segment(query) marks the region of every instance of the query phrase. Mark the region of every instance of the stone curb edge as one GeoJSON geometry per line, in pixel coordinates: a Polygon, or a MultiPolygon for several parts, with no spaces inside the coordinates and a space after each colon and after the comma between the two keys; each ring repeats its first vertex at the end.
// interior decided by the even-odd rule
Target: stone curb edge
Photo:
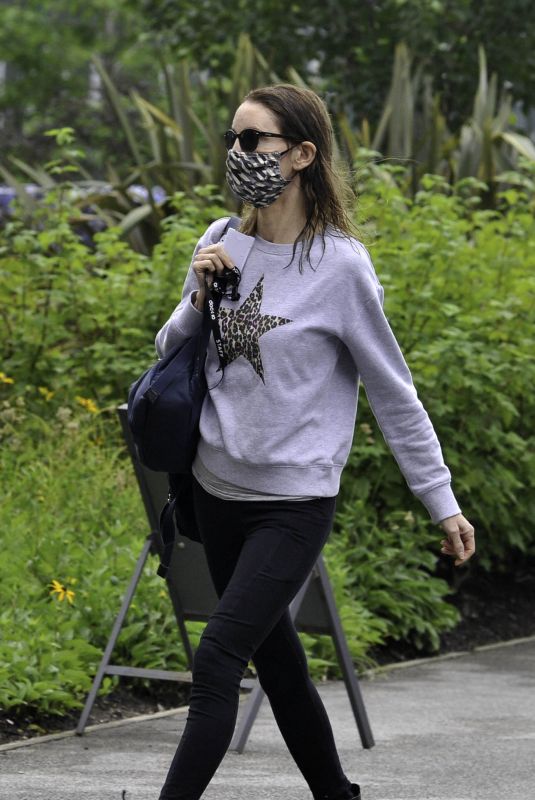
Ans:
{"type": "MultiPolygon", "coordinates": [[[[93,731],[110,728],[120,727],[133,722],[139,722],[171,716],[188,710],[188,706],[184,706],[148,714],[144,714],[103,723],[98,723],[86,726],[84,731],[84,735],[93,731]]],[[[17,742],[0,745],[0,752],[12,749],[39,744],[70,737],[77,735],[75,730],[69,730],[56,733],[33,737],[17,742]]]]}
{"type": "MultiPolygon", "coordinates": [[[[535,642],[535,635],[477,646],[469,650],[457,651],[446,654],[385,665],[363,671],[357,678],[372,678],[376,675],[382,674],[396,670],[430,664],[449,659],[457,658],[479,652],[508,647],[531,642],[535,642]]],[[[171,716],[188,711],[189,706],[183,706],[173,709],[169,709],[159,712],[135,716],[113,721],[85,726],[85,732],[89,733],[96,730],[108,729],[122,726],[171,716]]],[[[74,729],[57,733],[34,737],[22,741],[0,745],[0,753],[10,750],[44,743],[74,736],[77,734],[74,729]]],[[[240,695],[240,704],[246,700],[250,693],[240,695]]]]}
{"type": "Polygon", "coordinates": [[[524,637],[477,646],[467,650],[455,651],[445,654],[384,665],[364,671],[359,677],[373,678],[375,675],[384,673],[399,669],[414,667],[460,657],[480,652],[508,647],[526,643],[535,642],[535,635],[524,637]]]}

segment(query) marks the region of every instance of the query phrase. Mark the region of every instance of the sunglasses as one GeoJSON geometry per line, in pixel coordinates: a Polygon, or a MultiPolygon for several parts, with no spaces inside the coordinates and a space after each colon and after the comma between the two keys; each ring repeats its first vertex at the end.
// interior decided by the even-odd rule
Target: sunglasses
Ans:
{"type": "Polygon", "coordinates": [[[238,134],[232,128],[226,131],[223,136],[227,150],[231,149],[238,138],[242,151],[247,152],[254,152],[258,145],[260,137],[265,137],[280,138],[296,142],[301,140],[286,135],[260,131],[248,127],[238,134]]]}

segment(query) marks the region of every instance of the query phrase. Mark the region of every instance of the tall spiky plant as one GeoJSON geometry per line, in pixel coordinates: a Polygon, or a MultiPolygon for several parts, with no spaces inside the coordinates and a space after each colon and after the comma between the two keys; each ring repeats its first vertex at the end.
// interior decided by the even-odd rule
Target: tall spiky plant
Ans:
{"type": "Polygon", "coordinates": [[[450,136],[440,109],[440,98],[432,89],[431,77],[423,73],[423,66],[419,63],[413,71],[413,58],[406,44],[401,41],[395,48],[390,85],[380,118],[373,131],[367,118],[363,119],[360,129],[353,130],[346,115],[342,114],[337,118],[343,147],[350,158],[354,160],[360,147],[381,153],[384,159],[396,160],[408,168],[406,188],[416,192],[420,176],[426,172],[442,172],[446,165],[443,154],[445,143],[450,136]]]}
{"type": "Polygon", "coordinates": [[[535,146],[528,137],[511,130],[514,119],[512,112],[512,98],[510,92],[504,89],[498,98],[497,79],[496,71],[488,78],[486,57],[484,48],[479,46],[479,79],[470,120],[461,127],[458,146],[453,159],[453,167],[456,181],[471,175],[485,182],[489,188],[485,200],[487,206],[494,207],[498,173],[516,167],[518,153],[535,162],[535,146]]]}

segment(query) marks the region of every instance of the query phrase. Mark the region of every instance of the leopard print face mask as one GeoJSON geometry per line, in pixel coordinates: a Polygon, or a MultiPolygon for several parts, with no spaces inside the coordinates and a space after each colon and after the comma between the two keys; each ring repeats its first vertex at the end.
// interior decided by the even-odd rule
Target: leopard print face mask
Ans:
{"type": "Polygon", "coordinates": [[[283,155],[297,145],[293,146],[282,152],[250,153],[232,150],[228,150],[226,164],[226,179],[232,191],[241,199],[257,208],[265,207],[272,204],[281,194],[292,179],[286,179],[282,176],[280,168],[280,160],[283,155]]]}

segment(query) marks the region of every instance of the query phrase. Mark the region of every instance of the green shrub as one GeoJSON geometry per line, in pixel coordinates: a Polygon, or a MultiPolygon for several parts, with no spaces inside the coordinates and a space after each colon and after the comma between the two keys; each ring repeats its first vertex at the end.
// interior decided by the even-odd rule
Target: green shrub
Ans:
{"type": "MultiPolygon", "coordinates": [[[[535,326],[535,224],[530,196],[520,192],[503,194],[503,212],[480,211],[470,190],[473,180],[464,180],[451,191],[443,179],[428,175],[413,203],[401,196],[399,190],[370,178],[363,213],[368,215],[369,248],[385,292],[385,311],[411,369],[418,393],[434,425],[453,476],[452,484],[463,511],[476,528],[478,561],[486,568],[508,569],[508,557],[515,553],[535,554],[535,535],[532,522],[535,511],[535,403],[532,390],[535,380],[534,338],[535,326]]],[[[358,431],[344,476],[340,502],[352,509],[361,500],[376,510],[378,529],[385,529],[389,513],[404,508],[426,518],[428,513],[410,493],[380,433],[363,394],[358,418],[372,434],[367,438],[358,431]]],[[[434,552],[438,554],[441,531],[435,528],[434,552]]]]}
{"type": "MultiPolygon", "coordinates": [[[[164,220],[165,232],[151,259],[130,251],[115,228],[97,235],[93,252],[80,243],[70,228],[68,202],[52,195],[29,226],[16,217],[4,228],[0,250],[0,281],[2,369],[0,376],[0,467],[2,478],[2,560],[0,564],[0,705],[25,705],[58,713],[81,702],[98,662],[147,531],[145,516],[129,459],[122,444],[115,408],[125,400],[129,385],[154,357],[154,335],[177,303],[194,244],[208,223],[225,212],[217,195],[205,187],[194,200],[175,194],[176,216],[164,220]]],[[[535,423],[533,336],[535,328],[535,247],[533,201],[527,189],[503,192],[499,213],[479,210],[473,180],[449,188],[441,178],[427,175],[413,202],[404,197],[396,183],[396,168],[361,168],[361,228],[385,291],[385,310],[412,372],[418,392],[438,433],[462,510],[476,527],[478,559],[483,566],[507,568],[513,554],[535,554],[532,520],[535,509],[535,423]]],[[[339,495],[335,527],[324,553],[352,656],[358,667],[371,665],[370,647],[391,638],[408,640],[423,650],[436,650],[441,632],[457,624],[458,612],[445,600],[452,588],[435,574],[442,534],[410,491],[381,435],[362,390],[355,438],[339,495]]],[[[186,669],[186,662],[166,592],[150,560],[113,658],[120,663],[186,669]]],[[[330,637],[302,634],[314,678],[339,674],[330,637]]],[[[187,623],[194,647],[204,624],[187,623]]]]}
{"type": "Polygon", "coordinates": [[[68,395],[80,394],[92,398],[101,405],[123,401],[131,381],[155,357],[154,336],[179,300],[182,285],[197,239],[212,220],[225,214],[212,187],[201,187],[192,201],[177,191],[171,202],[177,214],[163,220],[164,238],[155,248],[151,259],[132,250],[122,239],[122,230],[116,226],[95,234],[95,247],[93,251],[83,244],[69,224],[72,209],[57,190],[51,192],[29,228],[18,217],[6,224],[0,254],[0,304],[4,310],[0,318],[0,334],[3,370],[19,384],[41,385],[57,393],[54,405],[68,395]]]}
{"type": "MultiPolygon", "coordinates": [[[[3,557],[0,561],[0,676],[0,707],[24,706],[54,713],[77,706],[87,693],[148,530],[148,526],[133,471],[121,448],[109,443],[109,426],[92,402],[81,396],[76,406],[61,405],[52,416],[47,415],[48,400],[30,388],[13,399],[0,400],[0,467],[3,485],[0,517],[3,557]]],[[[186,654],[176,646],[178,634],[163,582],[155,573],[157,563],[150,559],[114,654],[114,661],[141,666],[162,666],[183,670],[187,668],[186,654]]],[[[195,644],[198,625],[192,623],[192,639],[195,644]]],[[[103,691],[109,691],[113,680],[105,679],[103,691]]]]}

